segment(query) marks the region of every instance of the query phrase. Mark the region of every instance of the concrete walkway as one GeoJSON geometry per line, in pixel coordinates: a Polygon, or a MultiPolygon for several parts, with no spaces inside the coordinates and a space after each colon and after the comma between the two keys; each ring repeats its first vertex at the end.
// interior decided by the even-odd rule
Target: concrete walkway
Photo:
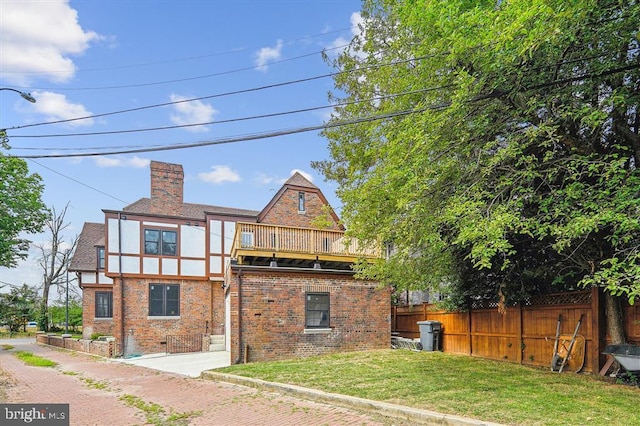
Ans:
{"type": "Polygon", "coordinates": [[[203,352],[184,354],[173,354],[167,355],[163,353],[159,354],[152,354],[129,358],[115,358],[114,361],[135,365],[156,370],[178,374],[190,377],[199,377],[203,371],[229,366],[230,364],[230,353],[226,351],[214,351],[212,352],[203,352]]]}

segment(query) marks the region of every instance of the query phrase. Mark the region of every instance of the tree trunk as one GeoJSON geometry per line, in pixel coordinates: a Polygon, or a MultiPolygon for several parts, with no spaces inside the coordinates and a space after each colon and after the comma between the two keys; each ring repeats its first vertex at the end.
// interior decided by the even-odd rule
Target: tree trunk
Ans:
{"type": "Polygon", "coordinates": [[[611,293],[604,291],[605,303],[605,310],[607,325],[607,330],[612,344],[626,344],[626,339],[623,320],[622,309],[619,297],[613,296],[611,293]]]}

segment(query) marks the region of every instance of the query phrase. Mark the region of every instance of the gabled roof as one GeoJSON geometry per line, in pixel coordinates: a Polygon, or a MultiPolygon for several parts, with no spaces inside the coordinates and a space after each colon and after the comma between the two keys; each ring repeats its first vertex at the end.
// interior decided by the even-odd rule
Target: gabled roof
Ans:
{"type": "Polygon", "coordinates": [[[284,184],[284,186],[295,186],[314,189],[319,191],[318,187],[307,179],[301,174],[299,172],[295,172],[284,184]]]}
{"type": "MultiPolygon", "coordinates": [[[[274,206],[277,202],[288,189],[300,191],[315,192],[321,200],[322,203],[331,207],[328,201],[320,189],[298,172],[295,172],[283,185],[261,212],[258,214],[258,222],[261,222],[263,219],[274,206]]],[[[340,223],[339,218],[331,208],[331,214],[336,223],[340,223]]],[[[341,223],[339,226],[342,227],[341,223]]]]}
{"type": "MultiPolygon", "coordinates": [[[[208,214],[216,214],[234,216],[250,216],[255,218],[258,215],[259,211],[235,208],[223,207],[210,205],[187,203],[182,203],[182,213],[177,217],[192,219],[197,219],[204,220],[207,213],[208,214]]],[[[144,214],[149,214],[151,210],[151,198],[142,198],[137,201],[123,208],[124,212],[144,214]]]]}
{"type": "Polygon", "coordinates": [[[105,233],[105,225],[101,223],[95,223],[85,222],[81,232],[74,255],[70,263],[69,270],[74,271],[95,271],[97,267],[97,252],[96,247],[105,245],[104,237],[105,233]]]}

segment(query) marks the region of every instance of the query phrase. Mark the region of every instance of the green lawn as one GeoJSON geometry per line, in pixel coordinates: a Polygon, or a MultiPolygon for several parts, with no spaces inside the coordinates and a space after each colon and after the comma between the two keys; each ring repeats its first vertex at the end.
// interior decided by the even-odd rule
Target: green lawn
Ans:
{"type": "Polygon", "coordinates": [[[537,369],[513,364],[439,352],[419,352],[389,349],[384,350],[348,353],[287,361],[236,365],[216,371],[282,383],[293,384],[329,392],[359,397],[507,424],[530,425],[623,425],[638,424],[638,408],[640,404],[640,388],[611,383],[593,375],[553,372],[548,369],[537,369]]]}

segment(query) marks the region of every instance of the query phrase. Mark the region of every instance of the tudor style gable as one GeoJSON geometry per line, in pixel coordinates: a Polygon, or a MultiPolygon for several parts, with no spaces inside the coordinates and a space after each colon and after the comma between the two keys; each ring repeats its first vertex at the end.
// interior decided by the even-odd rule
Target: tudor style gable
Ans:
{"type": "Polygon", "coordinates": [[[296,171],[284,184],[258,216],[258,223],[305,228],[319,228],[318,223],[323,223],[322,228],[336,230],[344,230],[343,226],[339,224],[339,219],[329,204],[321,190],[296,171]]]}
{"type": "Polygon", "coordinates": [[[86,285],[107,284],[112,284],[112,280],[105,277],[105,224],[88,222],[84,224],[79,237],[77,246],[73,256],[68,270],[76,273],[78,277],[78,283],[81,289],[86,285]]]}

